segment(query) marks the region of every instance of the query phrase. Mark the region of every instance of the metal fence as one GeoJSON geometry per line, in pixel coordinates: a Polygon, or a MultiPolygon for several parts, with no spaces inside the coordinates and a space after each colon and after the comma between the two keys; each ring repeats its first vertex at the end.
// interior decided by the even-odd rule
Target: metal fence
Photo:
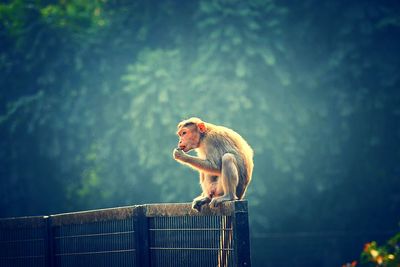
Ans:
{"type": "Polygon", "coordinates": [[[197,266],[205,267],[210,266],[251,266],[250,259],[249,233],[247,207],[247,201],[225,202],[220,208],[212,210],[205,206],[201,213],[194,212],[188,204],[157,204],[134,206],[55,215],[40,217],[31,217],[0,219],[0,267],[7,266],[67,267],[114,266],[118,267],[197,266]]]}

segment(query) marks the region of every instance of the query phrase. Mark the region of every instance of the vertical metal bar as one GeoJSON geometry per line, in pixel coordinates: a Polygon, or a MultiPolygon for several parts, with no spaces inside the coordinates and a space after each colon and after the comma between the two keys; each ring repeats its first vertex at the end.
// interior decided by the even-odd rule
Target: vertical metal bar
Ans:
{"type": "Polygon", "coordinates": [[[235,211],[233,217],[234,244],[235,259],[236,265],[234,266],[246,267],[251,267],[250,250],[249,228],[248,217],[247,201],[236,201],[235,204],[235,211]]]}
{"type": "Polygon", "coordinates": [[[135,239],[136,245],[136,254],[138,265],[136,266],[145,267],[150,267],[150,257],[149,240],[148,219],[146,216],[146,206],[142,205],[137,208],[138,210],[137,215],[135,218],[135,227],[136,241],[135,239]]]}
{"type": "Polygon", "coordinates": [[[45,266],[48,267],[53,267],[55,266],[54,261],[54,257],[53,234],[51,222],[51,217],[49,216],[44,216],[44,217],[46,228],[44,232],[45,242],[45,266]]]}

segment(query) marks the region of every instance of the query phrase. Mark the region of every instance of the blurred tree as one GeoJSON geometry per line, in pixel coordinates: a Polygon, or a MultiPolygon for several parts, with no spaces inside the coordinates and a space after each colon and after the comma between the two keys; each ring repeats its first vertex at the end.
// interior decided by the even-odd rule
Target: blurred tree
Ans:
{"type": "Polygon", "coordinates": [[[399,5],[394,1],[347,1],[329,2],[309,0],[299,2],[281,1],[227,1],[223,0],[195,1],[79,1],[33,1],[11,0],[0,4],[0,171],[2,185],[0,189],[0,216],[39,214],[150,202],[189,201],[199,192],[196,173],[181,167],[172,160],[171,154],[177,140],[174,134],[176,123],[185,117],[194,116],[233,128],[243,135],[255,149],[255,172],[248,193],[251,209],[252,230],[256,233],[268,231],[302,231],[391,229],[396,226],[400,204],[399,182],[400,95],[398,90],[400,82],[399,5]]]}

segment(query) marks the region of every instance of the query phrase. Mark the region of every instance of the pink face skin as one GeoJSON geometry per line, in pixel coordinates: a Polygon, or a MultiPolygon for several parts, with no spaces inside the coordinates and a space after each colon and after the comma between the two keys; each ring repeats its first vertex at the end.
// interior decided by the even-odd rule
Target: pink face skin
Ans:
{"type": "Polygon", "coordinates": [[[200,131],[198,130],[196,125],[191,125],[189,126],[180,128],[177,133],[179,137],[179,141],[178,145],[180,149],[186,153],[193,149],[195,149],[199,147],[200,139],[200,131]]]}

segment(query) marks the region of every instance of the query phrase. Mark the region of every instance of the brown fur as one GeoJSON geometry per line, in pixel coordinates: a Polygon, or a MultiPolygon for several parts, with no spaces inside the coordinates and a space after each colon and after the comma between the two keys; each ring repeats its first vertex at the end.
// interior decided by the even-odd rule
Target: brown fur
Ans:
{"type": "Polygon", "coordinates": [[[179,123],[177,133],[180,137],[179,145],[183,151],[174,150],[174,158],[182,163],[186,164],[200,172],[200,183],[203,190],[202,195],[193,201],[203,200],[204,204],[209,202],[214,198],[221,198],[216,204],[227,200],[243,198],[252,176],[253,166],[253,151],[246,141],[237,133],[229,128],[204,122],[197,118],[190,118],[179,123]],[[194,148],[197,153],[198,157],[194,157],[184,153],[194,148]],[[221,180],[221,175],[225,172],[225,182],[221,180]],[[229,190],[234,192],[223,192],[229,190]],[[225,170],[222,170],[224,165],[225,170]]]}

